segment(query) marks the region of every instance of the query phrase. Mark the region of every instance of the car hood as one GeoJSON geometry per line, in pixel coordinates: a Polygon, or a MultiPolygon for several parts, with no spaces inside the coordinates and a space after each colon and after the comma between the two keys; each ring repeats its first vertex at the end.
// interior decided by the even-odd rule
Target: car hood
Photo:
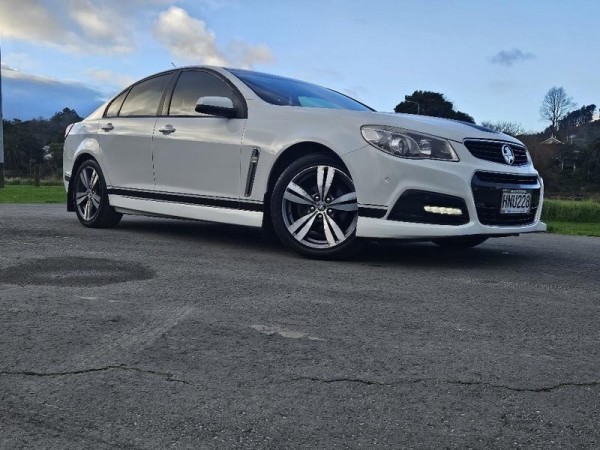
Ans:
{"type": "Polygon", "coordinates": [[[440,137],[459,142],[469,138],[479,139],[498,140],[520,143],[517,139],[505,134],[493,131],[478,125],[460,121],[427,116],[407,114],[372,112],[358,112],[362,117],[361,119],[362,125],[383,125],[397,127],[440,137]]]}

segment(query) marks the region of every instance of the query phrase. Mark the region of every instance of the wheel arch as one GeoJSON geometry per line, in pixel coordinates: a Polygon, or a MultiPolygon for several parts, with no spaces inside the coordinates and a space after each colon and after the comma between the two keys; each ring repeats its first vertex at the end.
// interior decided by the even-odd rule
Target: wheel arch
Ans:
{"type": "Polygon", "coordinates": [[[270,231],[272,226],[271,221],[270,207],[273,189],[278,179],[285,169],[294,161],[304,156],[312,154],[324,154],[334,158],[350,176],[353,179],[351,172],[338,153],[326,145],[312,141],[304,141],[293,144],[281,152],[277,157],[270,170],[264,197],[263,229],[270,231]]]}
{"type": "Polygon", "coordinates": [[[71,172],[71,177],[69,181],[67,193],[67,212],[73,212],[75,211],[73,203],[73,186],[75,178],[76,173],[79,168],[85,161],[90,160],[94,160],[99,164],[98,160],[91,153],[81,152],[76,158],[73,164],[71,172]]]}

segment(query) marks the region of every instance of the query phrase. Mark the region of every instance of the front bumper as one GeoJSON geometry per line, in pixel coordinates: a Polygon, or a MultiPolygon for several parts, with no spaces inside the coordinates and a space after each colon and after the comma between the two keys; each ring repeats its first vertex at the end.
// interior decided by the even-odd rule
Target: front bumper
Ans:
{"type": "MultiPolygon", "coordinates": [[[[344,156],[344,161],[348,167],[354,180],[360,207],[356,236],[372,238],[419,239],[472,235],[499,236],[546,231],[546,225],[540,221],[543,199],[543,183],[532,165],[512,166],[481,160],[472,156],[462,144],[451,142],[460,158],[459,162],[414,160],[397,158],[386,154],[368,145],[344,156]],[[508,176],[533,178],[536,183],[525,188],[532,191],[536,204],[529,217],[521,223],[509,220],[505,224],[500,217],[490,219],[489,214],[485,217],[482,210],[490,211],[489,196],[483,195],[474,184],[477,174],[482,172],[494,175],[511,174],[508,176]],[[425,223],[398,220],[393,213],[395,206],[404,193],[420,191],[446,195],[464,200],[468,219],[459,224],[425,223]],[[360,213],[367,210],[368,214],[360,213]]],[[[489,189],[516,188],[502,183],[488,184],[484,186],[489,189]]]]}
{"type": "Polygon", "coordinates": [[[409,223],[364,217],[359,216],[357,226],[356,236],[376,239],[380,238],[401,239],[425,239],[443,237],[472,235],[499,236],[514,235],[523,233],[540,232],[545,232],[547,228],[545,223],[538,221],[531,225],[514,227],[510,226],[502,226],[495,227],[482,225],[473,221],[468,224],[458,226],[409,223]]]}

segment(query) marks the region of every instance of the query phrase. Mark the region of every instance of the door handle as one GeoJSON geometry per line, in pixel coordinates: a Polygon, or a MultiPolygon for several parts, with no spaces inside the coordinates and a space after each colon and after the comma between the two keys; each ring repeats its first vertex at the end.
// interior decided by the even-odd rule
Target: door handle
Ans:
{"type": "Polygon", "coordinates": [[[172,125],[168,124],[158,130],[160,132],[165,134],[169,134],[175,132],[176,130],[172,125]]]}
{"type": "Polygon", "coordinates": [[[106,124],[101,126],[101,129],[107,132],[112,130],[114,129],[114,125],[113,127],[112,123],[108,123],[106,124]]]}

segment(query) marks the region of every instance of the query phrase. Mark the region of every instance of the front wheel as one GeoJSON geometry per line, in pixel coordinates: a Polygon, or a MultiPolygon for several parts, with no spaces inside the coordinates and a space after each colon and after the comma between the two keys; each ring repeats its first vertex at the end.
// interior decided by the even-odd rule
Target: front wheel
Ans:
{"type": "Polygon", "coordinates": [[[434,243],[439,246],[444,248],[455,249],[466,249],[476,247],[484,242],[489,238],[482,236],[462,236],[458,237],[441,238],[433,240],[434,243]]]}
{"type": "Polygon", "coordinates": [[[82,163],[76,172],[74,181],[72,199],[75,211],[79,220],[84,226],[92,228],[107,228],[116,226],[122,218],[122,214],[116,212],[110,205],[105,181],[99,165],[96,161],[91,159],[82,163]]]}
{"type": "Polygon", "coordinates": [[[271,204],[271,214],[273,226],[277,235],[286,246],[305,256],[320,259],[340,259],[349,256],[358,250],[358,241],[355,235],[358,216],[358,204],[354,185],[348,173],[335,158],[323,154],[312,154],[299,159],[292,164],[282,173],[274,187],[271,204]]]}

